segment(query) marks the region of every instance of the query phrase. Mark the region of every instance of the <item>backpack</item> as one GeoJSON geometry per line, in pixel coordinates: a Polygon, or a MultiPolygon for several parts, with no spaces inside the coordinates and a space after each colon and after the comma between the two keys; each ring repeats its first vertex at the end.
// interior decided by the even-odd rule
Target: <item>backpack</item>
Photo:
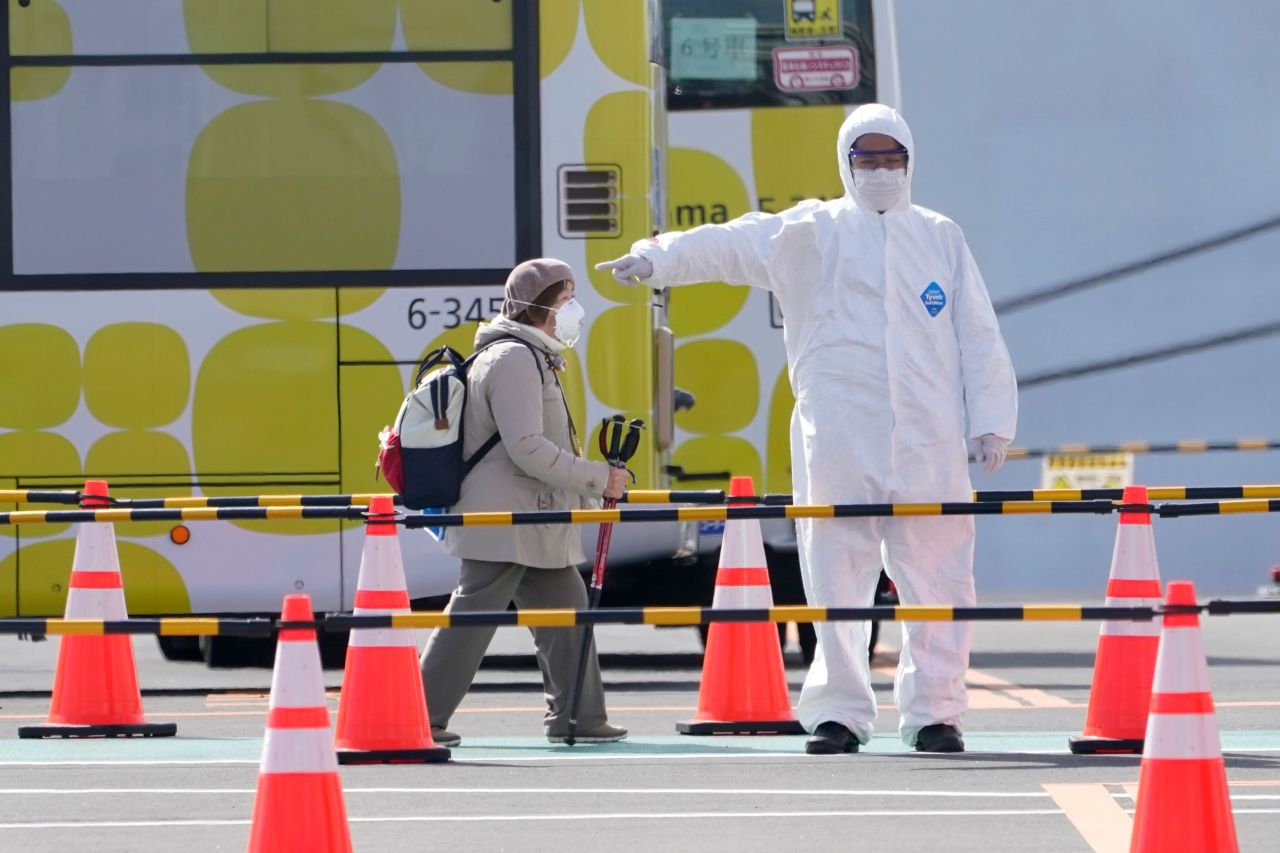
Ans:
{"type": "Polygon", "coordinates": [[[415,510],[452,506],[459,501],[462,481],[474,467],[501,439],[496,431],[469,459],[463,456],[463,419],[468,393],[467,374],[476,357],[491,346],[508,341],[515,341],[527,347],[534,356],[541,380],[544,376],[540,355],[533,345],[515,336],[505,336],[486,343],[466,360],[452,347],[443,346],[429,352],[419,367],[413,389],[404,399],[392,427],[386,427],[379,433],[380,451],[376,468],[400,496],[405,507],[415,510]]]}

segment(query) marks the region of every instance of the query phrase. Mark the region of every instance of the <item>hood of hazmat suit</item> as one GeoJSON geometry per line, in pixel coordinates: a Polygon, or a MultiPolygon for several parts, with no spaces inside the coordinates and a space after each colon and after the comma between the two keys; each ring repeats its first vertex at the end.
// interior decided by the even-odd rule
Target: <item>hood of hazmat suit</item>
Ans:
{"type": "Polygon", "coordinates": [[[830,201],[807,200],[779,214],[750,213],[723,225],[710,225],[637,242],[631,250],[652,262],[655,271],[646,283],[658,287],[719,280],[765,288],[773,293],[782,311],[791,385],[797,401],[792,424],[792,465],[796,503],[970,501],[966,437],[992,433],[1012,441],[1017,415],[1016,379],[986,288],[959,226],[944,216],[910,202],[910,179],[918,158],[907,122],[892,108],[874,103],[854,109],[840,128],[835,153],[846,196],[830,201]],[[908,184],[900,198],[881,215],[857,194],[848,160],[849,147],[866,133],[888,134],[909,149],[908,184]]]}
{"type": "Polygon", "coordinates": [[[897,140],[909,153],[907,164],[907,181],[901,197],[887,210],[900,211],[910,208],[910,186],[916,158],[914,144],[910,130],[905,121],[894,109],[878,104],[873,104],[859,108],[847,117],[839,132],[837,140],[837,159],[841,178],[847,198],[853,201],[863,210],[875,214],[880,213],[861,197],[856,187],[850,167],[848,153],[855,141],[864,135],[873,133],[887,135],[897,140]]]}

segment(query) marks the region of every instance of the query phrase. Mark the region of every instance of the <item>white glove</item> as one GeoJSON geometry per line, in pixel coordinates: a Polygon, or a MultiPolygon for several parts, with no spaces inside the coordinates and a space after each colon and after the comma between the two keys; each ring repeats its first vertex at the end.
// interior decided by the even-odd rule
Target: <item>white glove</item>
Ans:
{"type": "Polygon", "coordinates": [[[595,270],[610,271],[617,282],[628,287],[633,287],[642,280],[651,277],[654,271],[651,262],[641,256],[633,254],[628,254],[614,260],[595,265],[595,270]]]}
{"type": "Polygon", "coordinates": [[[970,440],[971,449],[976,462],[984,464],[984,470],[986,474],[992,474],[1002,466],[1006,458],[1009,441],[993,434],[988,433],[970,440]]]}

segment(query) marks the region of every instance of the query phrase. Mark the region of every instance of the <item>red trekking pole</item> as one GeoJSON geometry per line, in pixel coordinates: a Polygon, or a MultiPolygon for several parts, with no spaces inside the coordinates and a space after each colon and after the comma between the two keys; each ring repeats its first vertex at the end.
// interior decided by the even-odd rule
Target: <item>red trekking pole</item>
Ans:
{"type": "MultiPolygon", "coordinates": [[[[605,459],[612,467],[626,470],[626,463],[635,455],[644,425],[643,420],[635,419],[628,424],[621,414],[603,422],[599,440],[600,449],[605,459]]],[[[573,747],[578,723],[577,719],[585,676],[586,664],[592,641],[594,624],[589,623],[584,628],[582,644],[571,702],[568,727],[564,743],[573,747]]],[[[590,585],[588,610],[596,610],[601,597],[605,570],[613,523],[600,523],[597,544],[590,585]]],[[[616,508],[616,499],[604,498],[604,509],[616,508]]]]}

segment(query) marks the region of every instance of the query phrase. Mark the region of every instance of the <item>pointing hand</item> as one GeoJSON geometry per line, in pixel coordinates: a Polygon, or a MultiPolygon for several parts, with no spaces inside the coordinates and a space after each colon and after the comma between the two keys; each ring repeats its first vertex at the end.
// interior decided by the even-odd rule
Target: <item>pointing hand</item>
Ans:
{"type": "Polygon", "coordinates": [[[610,271],[617,282],[623,285],[632,287],[653,275],[653,266],[649,261],[639,255],[627,254],[617,259],[597,264],[594,268],[601,271],[610,271]]]}

